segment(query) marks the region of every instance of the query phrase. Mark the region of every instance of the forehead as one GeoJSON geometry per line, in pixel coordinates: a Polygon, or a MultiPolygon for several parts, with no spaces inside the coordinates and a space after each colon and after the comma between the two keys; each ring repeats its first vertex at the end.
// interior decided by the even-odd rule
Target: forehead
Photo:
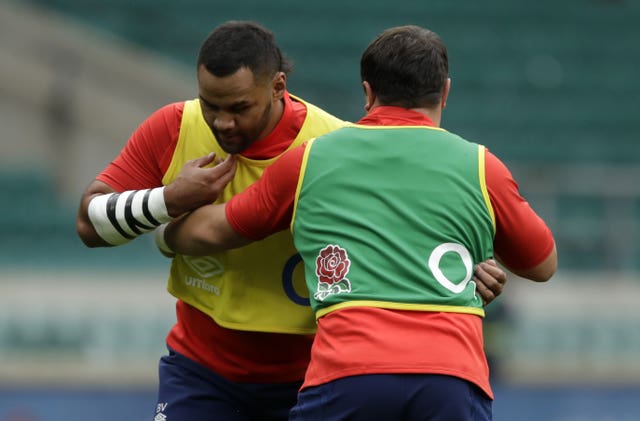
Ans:
{"type": "Polygon", "coordinates": [[[216,76],[208,71],[204,66],[200,66],[198,70],[198,79],[199,93],[202,98],[209,102],[217,104],[228,104],[246,101],[252,101],[254,96],[258,94],[265,84],[255,79],[253,73],[248,67],[242,67],[234,73],[230,75],[222,77],[216,76]]]}

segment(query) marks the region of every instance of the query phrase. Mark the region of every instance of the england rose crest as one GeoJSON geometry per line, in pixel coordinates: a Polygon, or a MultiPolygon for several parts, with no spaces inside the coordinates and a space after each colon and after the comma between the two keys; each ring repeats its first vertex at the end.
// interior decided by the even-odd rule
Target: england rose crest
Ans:
{"type": "Polygon", "coordinates": [[[316,273],[318,280],[317,290],[313,297],[319,301],[323,301],[330,295],[348,292],[352,291],[350,282],[346,277],[351,263],[348,257],[346,250],[336,245],[329,245],[321,250],[316,260],[316,273]]]}

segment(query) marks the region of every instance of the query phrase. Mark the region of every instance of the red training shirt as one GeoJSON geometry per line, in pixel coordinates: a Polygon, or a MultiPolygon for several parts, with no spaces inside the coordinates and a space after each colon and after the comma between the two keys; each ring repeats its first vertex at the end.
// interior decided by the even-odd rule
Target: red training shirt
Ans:
{"type": "MultiPolygon", "coordinates": [[[[354,307],[329,313],[318,320],[319,326],[312,352],[312,358],[303,387],[318,385],[344,376],[378,373],[430,373],[457,376],[473,382],[492,397],[485,354],[483,348],[481,319],[474,315],[451,313],[400,311],[376,308],[354,307]],[[415,343],[416,329],[432,333],[424,343],[415,343]],[[349,340],[356,337],[360,340],[349,340]]],[[[542,262],[552,250],[554,245],[552,234],[544,222],[519,194],[518,186],[507,167],[488,150],[485,157],[487,186],[496,219],[495,251],[507,266],[517,269],[531,268],[542,262]]],[[[228,221],[237,232],[248,239],[258,240],[290,226],[293,206],[305,145],[286,153],[266,170],[260,180],[227,202],[226,213],[228,221]]],[[[396,107],[378,107],[357,123],[365,125],[421,125],[434,126],[433,122],[420,113],[396,107]]]]}
{"type": "MultiPolygon", "coordinates": [[[[230,381],[253,383],[278,383],[300,381],[303,377],[308,363],[313,336],[240,331],[221,327],[208,316],[178,299],[176,306],[177,322],[168,334],[167,345],[174,350],[207,367],[230,381]]],[[[137,128],[119,155],[97,178],[117,191],[136,190],[161,186],[163,177],[171,161],[178,139],[184,104],[180,102],[167,105],[155,112],[137,128]]],[[[298,134],[306,116],[306,107],[301,103],[293,100],[285,93],[283,115],[274,130],[266,137],[257,141],[241,154],[252,159],[267,159],[275,157],[285,151],[298,134]]]]}

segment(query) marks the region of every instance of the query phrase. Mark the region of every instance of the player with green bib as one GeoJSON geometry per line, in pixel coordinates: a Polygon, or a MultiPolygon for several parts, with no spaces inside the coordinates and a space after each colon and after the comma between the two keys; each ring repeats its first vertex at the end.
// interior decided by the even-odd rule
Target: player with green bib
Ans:
{"type": "Polygon", "coordinates": [[[516,274],[535,281],[547,281],[557,270],[557,253],[551,231],[520,194],[511,174],[503,163],[484,147],[439,128],[450,87],[447,50],[437,34],[414,25],[387,29],[368,46],[360,61],[367,115],[354,126],[342,128],[288,152],[267,169],[260,180],[224,205],[208,205],[167,226],[165,237],[170,247],[183,253],[196,255],[243,245],[290,227],[305,265],[305,275],[318,325],[309,367],[290,420],[491,420],[493,398],[482,336],[482,304],[473,279],[473,265],[493,255],[516,274]]]}

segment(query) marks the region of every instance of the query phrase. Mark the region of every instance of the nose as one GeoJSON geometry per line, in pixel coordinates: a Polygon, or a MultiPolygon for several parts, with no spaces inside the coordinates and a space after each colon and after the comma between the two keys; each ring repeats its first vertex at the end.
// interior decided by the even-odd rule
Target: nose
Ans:
{"type": "Polygon", "coordinates": [[[227,113],[219,113],[215,118],[213,122],[214,127],[216,130],[223,131],[233,129],[235,125],[235,120],[234,122],[233,116],[227,113]]]}

